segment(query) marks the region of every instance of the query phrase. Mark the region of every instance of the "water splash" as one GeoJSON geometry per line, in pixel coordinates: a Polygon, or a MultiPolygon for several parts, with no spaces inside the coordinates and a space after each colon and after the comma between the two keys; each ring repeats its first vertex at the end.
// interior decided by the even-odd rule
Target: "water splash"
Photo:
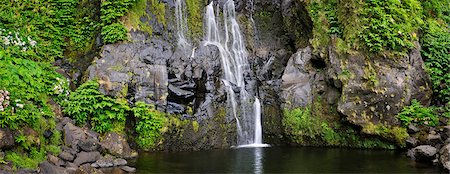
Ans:
{"type": "Polygon", "coordinates": [[[259,100],[254,96],[250,96],[246,89],[251,89],[253,86],[246,85],[244,75],[250,72],[250,67],[247,60],[248,53],[245,47],[244,40],[240,30],[239,25],[236,19],[236,15],[234,1],[229,0],[222,6],[222,19],[218,12],[219,7],[217,6],[217,10],[214,10],[214,4],[212,1],[206,8],[205,17],[205,33],[204,44],[216,46],[219,50],[224,77],[222,81],[226,88],[228,104],[231,108],[232,114],[236,120],[237,126],[237,131],[238,135],[237,140],[238,147],[245,146],[256,145],[263,146],[262,141],[262,136],[261,115],[260,110],[261,106],[259,100]]]}

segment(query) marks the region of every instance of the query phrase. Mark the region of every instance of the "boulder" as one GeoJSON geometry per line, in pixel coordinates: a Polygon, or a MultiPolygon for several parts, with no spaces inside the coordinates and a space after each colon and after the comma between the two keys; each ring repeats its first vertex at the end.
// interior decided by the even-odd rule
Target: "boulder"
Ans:
{"type": "Polygon", "coordinates": [[[89,164],[85,164],[81,166],[75,171],[75,174],[103,174],[103,172],[102,171],[97,169],[93,167],[89,164]]]}
{"type": "Polygon", "coordinates": [[[47,155],[47,160],[52,164],[57,166],[61,166],[64,165],[64,161],[63,161],[59,158],[50,154],[47,155]]]}
{"type": "Polygon", "coordinates": [[[82,150],[88,152],[94,151],[98,151],[100,147],[99,141],[98,140],[93,138],[88,138],[90,139],[82,140],[78,141],[78,147],[82,150]]]}
{"type": "Polygon", "coordinates": [[[430,161],[434,159],[437,153],[437,149],[435,147],[428,145],[420,145],[410,150],[408,153],[413,159],[420,161],[430,161]]]}
{"type": "Polygon", "coordinates": [[[69,122],[69,123],[66,124],[63,129],[64,131],[64,141],[65,145],[74,148],[76,148],[78,141],[83,140],[85,140],[87,137],[83,130],[79,127],[76,126],[69,122]]]}
{"type": "Polygon", "coordinates": [[[374,56],[368,59],[361,53],[349,55],[345,58],[341,58],[336,54],[334,50],[330,50],[330,54],[329,58],[332,66],[333,78],[337,79],[343,84],[341,97],[338,103],[338,111],[346,116],[347,120],[356,125],[364,127],[374,124],[381,124],[384,126],[399,126],[400,122],[396,116],[402,109],[405,106],[409,105],[412,99],[416,99],[424,105],[429,105],[432,93],[429,77],[423,68],[424,64],[420,52],[420,46],[417,42],[414,49],[412,49],[408,55],[392,57],[388,58],[380,56],[374,56]]]}
{"type": "Polygon", "coordinates": [[[73,163],[78,166],[82,164],[88,163],[92,163],[97,161],[97,160],[101,158],[101,154],[98,152],[82,152],[78,153],[76,158],[75,159],[73,163]]]}
{"type": "Polygon", "coordinates": [[[306,106],[312,102],[312,95],[311,88],[312,84],[311,80],[313,73],[310,65],[311,53],[311,49],[312,48],[308,47],[303,49],[299,49],[296,54],[292,55],[287,65],[282,78],[281,92],[281,97],[286,103],[290,103],[290,106],[284,106],[287,108],[293,108],[302,107],[306,106]]]}
{"type": "Polygon", "coordinates": [[[419,132],[420,130],[418,127],[412,124],[410,124],[409,123],[408,128],[407,130],[409,134],[413,134],[419,132]]]}
{"type": "Polygon", "coordinates": [[[136,168],[131,167],[127,166],[123,166],[120,168],[126,172],[132,173],[136,172],[136,168]]]}
{"type": "Polygon", "coordinates": [[[94,163],[91,165],[94,167],[98,167],[102,168],[113,167],[114,165],[114,161],[112,156],[108,154],[109,155],[106,155],[98,160],[94,163]]]}
{"type": "Polygon", "coordinates": [[[440,149],[439,154],[439,161],[440,163],[445,169],[450,170],[450,144],[446,144],[445,146],[440,149]]]}
{"type": "Polygon", "coordinates": [[[70,153],[65,151],[63,151],[57,156],[63,160],[71,162],[73,161],[75,157],[70,153]]]}
{"type": "Polygon", "coordinates": [[[417,138],[413,137],[410,137],[406,139],[406,143],[407,147],[416,147],[418,143],[418,142],[417,138]]]}
{"type": "Polygon", "coordinates": [[[125,136],[119,134],[115,132],[108,132],[103,138],[100,143],[102,147],[103,148],[109,153],[115,156],[121,157],[124,158],[130,158],[131,156],[131,149],[129,146],[129,145],[126,140],[125,136]]]}
{"type": "Polygon", "coordinates": [[[120,166],[128,164],[126,163],[128,162],[124,159],[118,158],[119,159],[115,159],[113,162],[114,166],[120,166]]]}
{"type": "Polygon", "coordinates": [[[0,149],[7,149],[13,146],[14,146],[15,142],[14,136],[12,131],[8,128],[0,128],[0,149]]]}
{"type": "Polygon", "coordinates": [[[45,174],[68,174],[68,173],[65,169],[65,168],[57,166],[52,164],[47,161],[45,161],[41,163],[40,162],[39,167],[40,173],[45,174]]]}

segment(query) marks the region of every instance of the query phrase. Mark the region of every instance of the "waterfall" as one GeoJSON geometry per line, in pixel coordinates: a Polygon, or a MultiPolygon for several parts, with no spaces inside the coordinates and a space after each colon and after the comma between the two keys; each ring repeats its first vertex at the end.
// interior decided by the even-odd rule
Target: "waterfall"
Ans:
{"type": "Polygon", "coordinates": [[[244,42],[236,17],[234,1],[229,0],[222,6],[222,20],[218,10],[215,13],[213,1],[206,8],[204,24],[205,22],[205,33],[204,44],[216,46],[219,51],[221,60],[222,68],[224,75],[222,81],[226,88],[228,104],[231,108],[231,114],[235,117],[237,128],[237,143],[239,147],[246,146],[262,146],[262,137],[261,114],[260,110],[261,106],[259,100],[254,96],[249,95],[246,89],[250,89],[254,86],[246,86],[244,76],[247,73],[251,72],[247,59],[248,54],[244,42]],[[250,101],[254,99],[254,103],[250,101]]]}
{"type": "Polygon", "coordinates": [[[188,30],[187,24],[186,11],[186,6],[184,0],[175,0],[175,12],[177,28],[178,46],[182,47],[183,48],[188,48],[190,45],[187,39],[186,38],[186,34],[188,30]]]}

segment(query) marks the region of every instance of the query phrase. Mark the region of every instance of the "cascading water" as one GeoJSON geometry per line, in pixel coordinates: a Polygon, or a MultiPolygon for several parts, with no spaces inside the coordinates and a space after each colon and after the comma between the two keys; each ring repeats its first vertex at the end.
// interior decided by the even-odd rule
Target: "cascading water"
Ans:
{"type": "Polygon", "coordinates": [[[246,86],[244,76],[247,73],[251,71],[247,59],[247,53],[242,35],[240,31],[236,16],[234,1],[229,0],[224,4],[222,13],[223,19],[221,21],[219,13],[215,13],[214,7],[212,2],[207,6],[205,14],[205,37],[204,44],[216,46],[220,53],[222,68],[224,74],[224,78],[222,81],[226,87],[228,103],[231,108],[232,114],[236,120],[238,137],[237,140],[238,147],[244,147],[267,146],[267,145],[262,144],[261,107],[259,100],[254,96],[250,96],[246,89],[249,88],[253,88],[253,86],[246,86]],[[238,96],[236,93],[237,89],[239,92],[238,96]],[[254,99],[254,103],[250,101],[254,99]],[[219,24],[220,20],[222,25],[219,24]]]}
{"type": "Polygon", "coordinates": [[[185,15],[186,7],[184,0],[175,0],[175,12],[177,28],[178,46],[182,47],[183,48],[188,48],[190,45],[185,36],[188,30],[187,25],[187,19],[185,15]]]}

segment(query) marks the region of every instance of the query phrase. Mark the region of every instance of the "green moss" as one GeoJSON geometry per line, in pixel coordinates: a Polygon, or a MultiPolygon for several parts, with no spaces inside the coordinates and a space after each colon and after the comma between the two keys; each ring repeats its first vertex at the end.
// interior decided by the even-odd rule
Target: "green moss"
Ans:
{"type": "Polygon", "coordinates": [[[381,124],[374,124],[370,123],[364,126],[363,127],[362,132],[372,135],[377,135],[381,137],[385,138],[389,140],[394,140],[396,144],[397,144],[401,147],[405,147],[405,141],[409,136],[406,129],[401,127],[393,126],[394,127],[385,126],[381,124]]]}
{"type": "MultiPolygon", "coordinates": [[[[329,117],[327,113],[320,111],[314,111],[309,107],[305,107],[303,108],[298,108],[291,110],[284,110],[282,122],[287,137],[293,144],[312,146],[334,146],[358,148],[372,148],[393,149],[397,147],[388,141],[383,140],[383,138],[395,139],[396,143],[402,146],[405,138],[405,132],[400,128],[395,128],[391,129],[385,133],[377,133],[382,138],[372,137],[366,137],[350,126],[346,126],[337,120],[332,120],[332,117],[329,117]]],[[[315,109],[325,109],[322,107],[318,107],[316,103],[315,109]]]]}
{"type": "Polygon", "coordinates": [[[192,121],[192,124],[194,132],[198,132],[199,128],[199,123],[196,121],[192,121]]]}
{"type": "Polygon", "coordinates": [[[130,32],[132,29],[139,30],[146,32],[151,35],[153,31],[151,26],[141,21],[141,17],[144,18],[150,19],[151,17],[147,14],[145,10],[147,9],[147,0],[138,0],[132,7],[129,11],[125,18],[124,22],[126,27],[130,32]]]}
{"type": "Polygon", "coordinates": [[[160,0],[149,0],[150,4],[150,11],[156,16],[156,20],[161,24],[164,26],[168,25],[167,24],[165,16],[165,11],[166,7],[164,2],[160,2],[160,0]]]}
{"type": "Polygon", "coordinates": [[[191,38],[198,39],[202,37],[203,29],[202,23],[203,25],[202,18],[202,9],[206,4],[204,0],[186,0],[186,4],[188,13],[188,17],[187,20],[191,38]]]}
{"type": "Polygon", "coordinates": [[[364,67],[364,73],[363,78],[368,81],[367,86],[374,88],[379,84],[377,76],[377,73],[373,67],[371,62],[369,61],[367,61],[367,66],[364,67]]]}
{"type": "Polygon", "coordinates": [[[10,161],[13,163],[15,168],[37,169],[39,163],[43,162],[46,158],[46,152],[45,150],[41,148],[40,150],[33,148],[28,155],[26,154],[21,154],[17,152],[7,151],[6,153],[5,160],[10,161]]]}

